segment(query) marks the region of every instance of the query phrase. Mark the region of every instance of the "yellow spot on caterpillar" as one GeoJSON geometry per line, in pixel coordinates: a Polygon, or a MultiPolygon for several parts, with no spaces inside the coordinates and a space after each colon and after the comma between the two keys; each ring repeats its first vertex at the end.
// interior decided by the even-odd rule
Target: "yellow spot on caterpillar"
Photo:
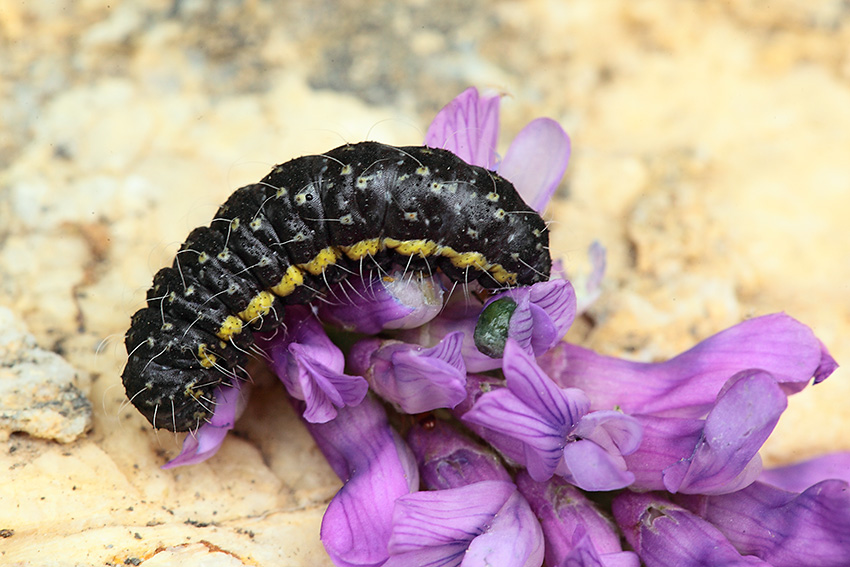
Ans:
{"type": "Polygon", "coordinates": [[[353,225],[353,216],[350,214],[345,214],[347,215],[343,215],[340,219],[340,223],[343,225],[353,225]]]}
{"type": "Polygon", "coordinates": [[[309,262],[305,264],[300,264],[299,266],[308,272],[314,275],[320,275],[329,266],[335,264],[341,253],[334,247],[327,247],[322,250],[309,262]]]}
{"type": "Polygon", "coordinates": [[[251,221],[249,225],[251,229],[255,231],[262,227],[262,221],[260,218],[256,218],[251,221]]]}
{"type": "Polygon", "coordinates": [[[369,255],[375,255],[383,247],[380,239],[376,238],[361,241],[349,246],[340,246],[339,249],[345,253],[351,260],[359,260],[369,255]]]}
{"type": "Polygon", "coordinates": [[[240,224],[240,220],[238,217],[231,220],[230,225],[231,230],[235,231],[239,228],[240,224]]]}
{"type": "Polygon", "coordinates": [[[452,248],[448,246],[443,246],[439,248],[438,254],[451,259],[456,257],[460,254],[452,248]]]}
{"type": "Polygon", "coordinates": [[[242,320],[230,314],[224,321],[216,333],[216,336],[224,341],[230,340],[232,336],[238,334],[242,331],[243,325],[242,320]]]}
{"type": "Polygon", "coordinates": [[[352,166],[349,164],[345,164],[341,170],[340,174],[344,175],[348,175],[352,174],[353,170],[352,166]]]}
{"type": "Polygon", "coordinates": [[[305,193],[299,193],[295,195],[295,199],[294,201],[296,205],[300,206],[304,205],[307,201],[307,194],[305,193]]]}
{"type": "Polygon", "coordinates": [[[432,255],[438,247],[436,243],[430,240],[418,239],[420,240],[411,240],[401,241],[388,238],[384,240],[387,247],[394,249],[398,254],[409,256],[418,255],[424,257],[432,255]]]}
{"type": "Polygon", "coordinates": [[[195,382],[193,381],[186,385],[183,393],[185,398],[191,398],[197,400],[201,397],[201,391],[195,388],[195,382]]]}
{"type": "Polygon", "coordinates": [[[460,253],[456,256],[451,258],[451,262],[455,267],[462,268],[472,267],[479,270],[488,270],[489,265],[485,258],[481,253],[475,252],[467,252],[463,253],[460,253]]]}
{"type": "Polygon", "coordinates": [[[502,209],[500,208],[495,211],[494,216],[496,218],[501,220],[505,217],[507,213],[502,209]]]}
{"type": "Polygon", "coordinates": [[[418,213],[416,212],[406,212],[404,215],[405,220],[412,221],[416,221],[418,217],[418,213]]]}
{"type": "Polygon", "coordinates": [[[274,301],[274,296],[267,291],[261,291],[255,296],[251,300],[245,310],[237,314],[242,321],[250,322],[268,314],[274,301]]]}
{"type": "Polygon", "coordinates": [[[424,177],[424,176],[428,176],[430,173],[429,167],[425,166],[421,166],[416,169],[416,174],[417,174],[424,177]]]}
{"type": "Polygon", "coordinates": [[[288,189],[284,187],[281,187],[277,189],[276,193],[276,197],[282,197],[288,194],[288,189]]]}
{"type": "Polygon", "coordinates": [[[490,267],[489,271],[496,281],[502,284],[513,285],[517,283],[517,274],[515,273],[509,272],[503,268],[499,263],[490,267]]]}
{"type": "Polygon", "coordinates": [[[205,252],[201,252],[198,256],[198,260],[199,264],[202,264],[208,261],[209,257],[207,253],[205,252]]]}
{"type": "Polygon", "coordinates": [[[271,291],[277,295],[282,297],[290,294],[294,291],[296,287],[303,284],[303,273],[301,269],[296,266],[290,266],[278,284],[270,289],[271,291]]]}
{"type": "Polygon", "coordinates": [[[201,366],[205,368],[211,368],[215,366],[217,357],[213,354],[206,352],[207,346],[204,342],[198,345],[198,355],[201,366]]]}
{"type": "Polygon", "coordinates": [[[486,198],[491,201],[494,202],[498,202],[498,201],[500,197],[498,193],[494,192],[491,192],[487,194],[486,198]]]}
{"type": "Polygon", "coordinates": [[[366,189],[371,178],[370,176],[361,176],[363,177],[358,177],[356,181],[356,187],[359,189],[366,189]]]}

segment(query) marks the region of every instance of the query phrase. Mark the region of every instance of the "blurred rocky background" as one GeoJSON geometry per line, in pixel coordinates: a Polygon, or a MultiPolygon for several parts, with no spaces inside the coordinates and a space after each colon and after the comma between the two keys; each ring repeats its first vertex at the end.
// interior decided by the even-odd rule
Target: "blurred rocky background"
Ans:
{"type": "MultiPolygon", "coordinates": [[[[0,0],[0,307],[0,439],[0,563],[7,565],[330,565],[317,538],[323,509],[340,484],[284,402],[280,385],[260,379],[249,409],[218,455],[203,465],[166,471],[158,468],[180,450],[180,437],[155,431],[126,403],[119,376],[124,362],[123,334],[158,268],[167,264],[190,229],[206,223],[232,190],[262,177],[275,163],[367,138],[394,144],[419,144],[435,111],[470,84],[503,92],[503,147],[526,122],[541,115],[560,120],[573,139],[573,159],[548,216],[553,222],[553,249],[572,274],[588,271],[587,246],[597,239],[608,249],[608,269],[602,296],[568,337],[605,353],[641,360],[661,360],[746,317],[783,310],[812,327],[840,363],[850,364],[850,28],[850,7],[843,1],[514,0],[125,1],[0,0]]],[[[796,396],[762,454],[767,464],[785,463],[850,446],[849,372],[842,368],[825,383],[796,396]]]]}

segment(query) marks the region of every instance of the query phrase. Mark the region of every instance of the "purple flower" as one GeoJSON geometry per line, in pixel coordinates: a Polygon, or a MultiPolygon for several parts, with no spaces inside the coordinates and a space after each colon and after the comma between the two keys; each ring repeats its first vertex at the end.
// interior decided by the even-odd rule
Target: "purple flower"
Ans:
{"type": "Polygon", "coordinates": [[[799,493],[786,491],[758,481],[735,493],[693,499],[698,514],[717,527],[740,553],[759,557],[774,567],[795,567],[801,565],[817,565],[821,567],[835,567],[846,566],[850,557],[850,484],[841,480],[824,480],[799,493]]]}
{"type": "Polygon", "coordinates": [[[307,423],[308,428],[333,469],[345,484],[332,500],[324,516],[321,531],[321,539],[330,557],[338,567],[372,566],[382,564],[388,557],[387,548],[393,521],[393,506],[398,498],[418,489],[419,481],[415,460],[409,449],[387,422],[386,413],[378,403],[367,397],[359,406],[341,408],[336,418],[326,424],[307,423]]]}
{"type": "Polygon", "coordinates": [[[761,474],[758,480],[788,491],[799,492],[823,480],[836,479],[850,483],[850,452],[839,452],[826,455],[796,464],[765,470],[761,474]]]}
{"type": "MultiPolygon", "coordinates": [[[[530,286],[515,288],[490,298],[484,307],[492,306],[496,301],[510,301],[517,305],[510,315],[507,333],[502,339],[513,338],[525,350],[539,356],[558,343],[573,322],[576,310],[575,294],[571,284],[565,280],[551,280],[530,286]]],[[[462,355],[468,372],[481,372],[498,368],[502,365],[501,357],[493,358],[481,352],[475,342],[476,329],[483,310],[469,303],[465,298],[459,298],[446,306],[441,315],[423,327],[405,332],[400,335],[404,340],[429,344],[434,344],[447,334],[456,331],[464,332],[462,355]]]]}
{"type": "Polygon", "coordinates": [[[838,365],[809,328],[783,313],[748,320],[708,338],[679,356],[662,363],[637,363],[600,355],[581,347],[562,342],[539,360],[541,366],[560,386],[581,388],[592,400],[591,409],[619,408],[627,414],[649,414],[683,417],[701,417],[710,409],[717,395],[730,376],[748,368],[759,368],[771,373],[787,395],[803,390],[813,376],[816,384],[828,377],[838,365]]]}
{"type": "Polygon", "coordinates": [[[558,123],[548,118],[537,119],[528,124],[517,136],[509,147],[502,162],[498,164],[496,149],[499,127],[498,109],[499,95],[488,94],[482,97],[473,86],[454,99],[439,112],[429,127],[425,140],[426,146],[443,148],[453,152],[469,164],[494,169],[511,182],[529,205],[537,211],[542,211],[554,193],[567,167],[571,150],[569,138],[558,123]]]}
{"type": "Polygon", "coordinates": [[[407,275],[398,269],[390,274],[365,278],[354,276],[331,288],[329,294],[332,300],[319,306],[319,316],[321,320],[351,332],[375,334],[383,330],[416,328],[424,324],[438,315],[443,307],[443,289],[435,279],[411,272],[407,275]]]}
{"type": "Polygon", "coordinates": [[[615,498],[613,505],[613,512],[616,522],[624,534],[626,540],[638,554],[646,567],[693,566],[758,566],[771,567],[768,563],[756,557],[741,555],[715,526],[687,510],[651,493],[640,494],[627,491],[615,498]]]}
{"type": "Polygon", "coordinates": [[[545,564],[552,566],[591,567],[638,567],[640,562],[638,556],[632,552],[622,550],[620,538],[615,526],[576,488],[557,477],[542,483],[535,481],[526,473],[521,471],[517,476],[517,485],[521,493],[527,500],[541,524],[545,540],[545,564]]]}
{"type": "Polygon", "coordinates": [[[468,163],[492,170],[496,166],[497,160],[496,148],[499,128],[499,107],[500,95],[494,94],[479,95],[477,88],[469,87],[440,110],[428,128],[425,139],[425,146],[448,149],[468,163]]]}
{"type": "Polygon", "coordinates": [[[542,560],[542,535],[539,524],[524,498],[518,494],[508,474],[495,455],[442,422],[436,421],[431,428],[414,427],[407,438],[419,465],[423,484],[433,490],[402,497],[397,502],[394,517],[393,533],[389,546],[391,557],[387,565],[510,565],[538,566],[542,560]]]}
{"type": "Polygon", "coordinates": [[[185,437],[182,449],[179,455],[161,467],[167,469],[187,465],[197,464],[206,460],[215,455],[221,446],[228,431],[232,430],[236,421],[245,409],[250,388],[245,384],[239,381],[235,381],[231,384],[220,386],[214,390],[214,400],[215,409],[209,422],[204,424],[196,432],[191,432],[185,437]]]}
{"type": "Polygon", "coordinates": [[[389,548],[390,557],[383,567],[405,567],[427,565],[477,567],[500,565],[515,567],[537,567],[542,563],[544,550],[541,528],[527,502],[518,492],[514,483],[493,480],[478,482],[457,488],[415,493],[400,497],[396,502],[389,548]]]}
{"type": "Polygon", "coordinates": [[[512,339],[506,343],[503,369],[506,379],[506,387],[484,393],[461,419],[509,458],[524,465],[534,480],[545,481],[556,473],[585,490],[611,490],[629,485],[635,478],[626,468],[622,455],[635,451],[640,441],[640,428],[634,418],[612,411],[587,414],[591,402],[580,389],[560,389],[541,370],[533,358],[523,351],[512,339]]]}
{"type": "Polygon", "coordinates": [[[374,392],[406,413],[421,413],[440,408],[453,408],[466,397],[466,374],[461,352],[463,333],[455,332],[447,335],[434,347],[428,348],[396,341],[383,341],[379,339],[365,339],[353,345],[349,357],[349,363],[353,371],[365,375],[374,392]]]}
{"type": "Polygon", "coordinates": [[[436,421],[430,429],[419,426],[413,428],[407,436],[408,444],[416,457],[423,485],[430,490],[437,490],[455,488],[486,480],[512,481],[510,476],[494,453],[488,449],[475,443],[466,436],[441,421],[436,421]]]}
{"type": "Polygon", "coordinates": [[[272,358],[273,368],[293,398],[305,401],[304,419],[311,422],[324,423],[336,417],[338,408],[360,404],[369,389],[365,379],[359,376],[350,376],[343,373],[345,361],[341,350],[330,341],[322,327],[306,306],[294,305],[287,307],[285,322],[286,331],[257,343],[272,358]]]}
{"type": "Polygon", "coordinates": [[[666,490],[672,493],[699,494],[721,494],[735,491],[753,482],[761,471],[761,461],[758,452],[787,406],[787,398],[772,376],[762,370],[747,370],[734,375],[722,389],[714,406],[705,420],[685,418],[645,416],[634,416],[643,427],[644,435],[643,443],[637,451],[625,457],[629,470],[635,474],[636,480],[633,488],[639,490],[666,490]]]}

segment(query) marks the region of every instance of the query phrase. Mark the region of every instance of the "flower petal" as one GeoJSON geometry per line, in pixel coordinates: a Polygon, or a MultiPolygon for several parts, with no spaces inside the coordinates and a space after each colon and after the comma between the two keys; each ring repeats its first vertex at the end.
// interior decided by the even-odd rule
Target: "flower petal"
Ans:
{"type": "Polygon", "coordinates": [[[543,483],[535,481],[526,473],[521,471],[517,476],[517,487],[526,499],[540,522],[545,539],[545,564],[555,566],[564,565],[589,567],[595,565],[610,566],[613,559],[622,567],[638,567],[639,559],[634,553],[622,551],[620,537],[611,521],[606,518],[584,494],[561,478],[555,477],[543,483]]]}
{"type": "Polygon", "coordinates": [[[557,424],[550,423],[506,389],[500,389],[483,395],[476,403],[462,418],[465,423],[477,427],[473,430],[510,458],[525,465],[535,480],[546,480],[552,476],[563,456],[563,448],[565,441],[565,434],[557,424]]]}
{"type": "Polygon", "coordinates": [[[355,276],[332,288],[328,295],[337,298],[337,302],[322,303],[319,308],[319,317],[324,321],[349,331],[367,334],[376,334],[383,330],[415,328],[425,324],[439,314],[443,306],[443,289],[434,278],[426,277],[411,278],[398,269],[382,277],[363,278],[355,276]]]}
{"type": "Polygon", "coordinates": [[[345,483],[329,505],[322,522],[321,539],[335,565],[345,567],[381,564],[388,556],[387,548],[392,527],[392,511],[396,499],[418,488],[419,481],[415,458],[388,423],[384,409],[368,396],[359,406],[341,408],[336,419],[324,424],[306,423],[308,429],[333,469],[345,483]]]}
{"type": "Polygon", "coordinates": [[[247,403],[250,387],[246,384],[235,380],[232,384],[219,386],[214,392],[215,409],[209,423],[204,424],[195,432],[190,432],[185,438],[180,454],[160,468],[165,469],[200,463],[215,455],[220,448],[228,432],[233,429],[236,421],[243,412],[247,403]]]}
{"type": "Polygon", "coordinates": [[[485,481],[457,488],[414,493],[400,497],[395,506],[392,536],[389,543],[390,554],[395,555],[425,548],[461,542],[469,543],[473,538],[482,533],[516,489],[512,483],[500,481],[485,481]]]}
{"type": "Polygon", "coordinates": [[[419,426],[413,427],[406,438],[417,460],[423,485],[430,490],[439,490],[459,487],[486,480],[511,481],[511,477],[498,458],[492,451],[478,444],[445,423],[437,420],[432,427],[426,428],[419,426]]]}
{"type": "Polygon", "coordinates": [[[755,557],[743,557],[715,526],[686,510],[650,493],[640,494],[626,491],[613,500],[613,514],[626,539],[647,567],[668,567],[673,565],[714,566],[734,567],[753,566],[771,567],[767,563],[755,557]]]}
{"type": "Polygon", "coordinates": [[[570,139],[558,123],[548,118],[538,118],[527,125],[514,139],[498,169],[500,175],[511,181],[525,201],[535,210],[539,212],[543,211],[554,193],[563,176],[569,161],[571,149],[570,139]]]}
{"type": "Polygon", "coordinates": [[[503,365],[507,387],[517,398],[542,415],[551,423],[558,426],[566,435],[589,409],[590,401],[582,391],[574,388],[568,389],[559,388],[540,368],[532,357],[520,348],[514,341],[509,339],[506,344],[503,365]]]}
{"type": "Polygon", "coordinates": [[[518,287],[498,295],[491,299],[485,306],[503,297],[510,297],[518,304],[511,318],[508,336],[521,345],[524,350],[533,352],[535,356],[540,356],[559,342],[573,322],[576,312],[576,299],[574,290],[570,282],[560,279],[554,279],[538,283],[528,287],[518,287]]]}
{"type": "Polygon", "coordinates": [[[397,501],[392,535],[389,546],[390,558],[384,567],[408,567],[412,565],[466,566],[503,565],[537,567],[542,562],[543,554],[542,532],[526,501],[521,497],[512,483],[499,481],[484,481],[458,488],[417,493],[402,497],[397,501]]]}
{"type": "Polygon", "coordinates": [[[496,565],[523,567],[540,567],[544,556],[544,541],[540,525],[525,499],[515,490],[496,515],[484,534],[477,537],[472,541],[462,563],[462,567],[488,567],[496,565]]]}
{"type": "Polygon", "coordinates": [[[486,94],[480,97],[477,88],[470,87],[441,109],[429,127],[425,139],[425,146],[447,149],[457,155],[467,163],[493,170],[496,163],[496,152],[499,127],[499,104],[500,96],[496,94],[486,94]]]}
{"type": "Polygon", "coordinates": [[[759,370],[749,370],[736,374],[718,397],[717,403],[706,419],[702,435],[692,454],[663,470],[663,481],[666,489],[672,493],[681,492],[691,494],[720,494],[733,492],[753,482],[761,471],[761,462],[758,456],[758,451],[774,428],[781,414],[787,406],[787,399],[771,375],[759,370]]]}
{"type": "Polygon", "coordinates": [[[621,456],[616,454],[611,454],[595,443],[588,440],[580,440],[566,444],[564,448],[564,463],[568,474],[563,475],[566,479],[580,488],[589,491],[605,491],[623,488],[633,483],[635,479],[634,474],[626,470],[626,465],[621,456]]]}
{"type": "Polygon", "coordinates": [[[748,320],[708,338],[679,356],[662,363],[638,363],[599,355],[586,349],[563,342],[540,358],[539,364],[560,386],[577,387],[585,391],[593,402],[592,409],[610,409],[618,407],[628,414],[651,414],[686,417],[701,417],[711,408],[723,384],[735,373],[750,368],[760,368],[772,374],[788,395],[800,391],[816,375],[822,380],[834,367],[834,361],[808,327],[784,314],[775,314],[748,320]]]}
{"type": "Polygon", "coordinates": [[[821,456],[804,462],[766,470],[762,472],[758,480],[788,491],[799,492],[823,480],[838,479],[850,483],[850,452],[838,452],[821,456]]]}
{"type": "Polygon", "coordinates": [[[837,567],[847,565],[850,547],[850,484],[839,480],[825,480],[810,487],[798,495],[757,481],[744,489],[734,493],[706,498],[701,515],[718,527],[740,552],[758,556],[774,567],[789,567],[801,565],[817,565],[821,567],[837,567]]]}
{"type": "Polygon", "coordinates": [[[292,398],[306,401],[305,420],[318,423],[326,422],[336,417],[338,407],[359,404],[368,391],[368,385],[364,378],[357,376],[350,376],[343,373],[345,362],[342,352],[329,338],[321,325],[308,308],[301,306],[288,306],[285,319],[287,331],[258,342],[259,346],[265,350],[272,360],[272,367],[292,398]]]}
{"type": "Polygon", "coordinates": [[[398,341],[381,341],[377,339],[365,339],[355,343],[349,354],[350,368],[366,376],[374,392],[406,413],[421,413],[440,408],[455,407],[466,398],[466,374],[461,352],[463,332],[448,333],[435,347],[427,348],[398,341]]]}

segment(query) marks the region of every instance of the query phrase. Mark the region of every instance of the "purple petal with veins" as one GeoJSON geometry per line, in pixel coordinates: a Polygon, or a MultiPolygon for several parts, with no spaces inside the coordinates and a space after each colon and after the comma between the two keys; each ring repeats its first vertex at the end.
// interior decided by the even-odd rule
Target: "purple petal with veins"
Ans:
{"type": "Polygon", "coordinates": [[[777,422],[787,403],[786,397],[771,375],[759,370],[748,370],[733,376],[723,388],[706,420],[647,416],[634,416],[644,429],[644,441],[637,451],[625,457],[629,470],[636,474],[634,488],[640,490],[663,490],[691,494],[721,494],[738,490],[754,481],[761,471],[761,461],[757,453],[777,422]]]}
{"type": "Polygon", "coordinates": [[[558,123],[548,118],[538,118],[527,125],[511,143],[503,161],[498,166],[498,173],[512,182],[526,203],[539,213],[543,211],[553,195],[563,176],[569,161],[571,146],[569,137],[558,123]]]}
{"type": "Polygon", "coordinates": [[[522,470],[517,476],[517,486],[539,520],[545,537],[545,564],[553,566],[588,567],[639,567],[639,559],[634,552],[623,551],[619,536],[613,523],[604,516],[584,494],[561,478],[555,477],[543,483],[535,481],[522,470]]]}
{"type": "Polygon", "coordinates": [[[359,376],[350,376],[343,373],[345,360],[341,350],[330,341],[322,326],[306,306],[288,306],[285,321],[286,332],[258,342],[271,358],[273,369],[293,398],[306,401],[304,418],[310,422],[323,423],[336,417],[338,408],[359,404],[369,389],[365,379],[359,376]]]}
{"type": "Polygon", "coordinates": [[[463,337],[461,331],[447,334],[440,343],[430,348],[394,341],[383,341],[368,339],[356,343],[352,348],[349,358],[352,370],[366,376],[374,392],[406,413],[421,413],[440,408],[451,408],[460,403],[466,396],[466,374],[461,352],[463,337]]]}
{"type": "Polygon", "coordinates": [[[530,508],[511,482],[500,481],[483,481],[458,488],[409,494],[398,499],[394,515],[393,530],[389,545],[390,558],[384,567],[408,567],[412,565],[458,566],[471,567],[501,565],[516,567],[539,567],[543,558],[543,539],[540,527],[530,508]]]}
{"type": "Polygon", "coordinates": [[[795,567],[801,565],[816,565],[820,567],[842,567],[848,564],[850,545],[850,484],[841,480],[824,480],[808,488],[801,493],[789,492],[767,484],[756,482],[742,490],[730,494],[705,497],[699,507],[699,514],[715,525],[740,552],[759,557],[774,567],[795,567]]]}
{"type": "MultiPolygon", "coordinates": [[[[552,280],[528,286],[515,288],[492,297],[484,305],[508,296],[518,304],[510,320],[508,336],[522,345],[525,350],[540,356],[558,342],[568,330],[574,319],[576,310],[575,294],[571,284],[565,280],[552,280]]],[[[456,331],[463,332],[464,336],[461,352],[468,372],[482,372],[502,367],[502,359],[490,357],[480,352],[475,345],[473,335],[482,307],[471,305],[462,299],[448,304],[441,315],[422,328],[405,331],[399,335],[404,341],[434,344],[447,334],[456,331]]]]}
{"type": "Polygon", "coordinates": [[[329,504],[322,523],[321,540],[336,566],[345,567],[381,565],[388,557],[387,547],[392,529],[393,506],[398,498],[418,489],[419,479],[415,459],[409,449],[390,426],[383,408],[369,396],[359,406],[341,408],[336,419],[324,424],[305,423],[336,474],[346,483],[329,504]]]}
{"type": "Polygon", "coordinates": [[[684,417],[701,417],[710,409],[723,384],[735,373],[751,368],[760,368],[772,374],[787,395],[804,389],[813,376],[822,381],[836,366],[835,362],[809,328],[783,313],[748,320],[708,338],[679,356],[662,363],[638,363],[600,355],[581,347],[562,342],[539,359],[540,366],[561,386],[582,388],[592,400],[592,409],[609,409],[618,407],[628,414],[650,414],[684,417]]]}
{"type": "Polygon", "coordinates": [[[771,433],[787,405],[787,398],[771,375],[758,369],[739,373],[730,380],[718,397],[717,403],[706,418],[701,438],[691,455],[665,469],[662,474],[665,488],[672,493],[678,492],[704,494],[719,494],[733,492],[752,483],[761,471],[761,462],[758,451],[771,433]]]}
{"type": "Polygon", "coordinates": [[[560,389],[541,371],[532,358],[521,349],[513,340],[509,339],[506,344],[503,362],[507,387],[483,394],[474,405],[462,418],[465,423],[476,426],[475,430],[510,458],[524,464],[533,478],[540,481],[548,479],[553,475],[564,455],[564,447],[570,434],[580,418],[585,414],[590,403],[584,393],[576,389],[560,389]]]}
{"type": "Polygon", "coordinates": [[[636,493],[627,490],[613,500],[613,515],[626,540],[637,553],[646,567],[697,566],[750,567],[754,566],[771,567],[767,562],[752,556],[742,556],[715,526],[687,510],[651,493],[636,493]]]}
{"type": "Polygon", "coordinates": [[[487,94],[480,96],[476,88],[470,87],[441,109],[429,127],[425,139],[425,146],[448,149],[469,164],[479,166],[491,170],[495,169],[496,161],[496,152],[499,128],[499,104],[500,96],[496,94],[487,94]]]}
{"type": "Polygon", "coordinates": [[[567,280],[550,280],[529,286],[517,287],[495,296],[488,301],[485,306],[504,297],[509,297],[518,304],[510,320],[508,336],[513,339],[528,352],[532,352],[536,356],[540,356],[560,341],[573,322],[576,312],[576,297],[572,285],[567,280]]]}

